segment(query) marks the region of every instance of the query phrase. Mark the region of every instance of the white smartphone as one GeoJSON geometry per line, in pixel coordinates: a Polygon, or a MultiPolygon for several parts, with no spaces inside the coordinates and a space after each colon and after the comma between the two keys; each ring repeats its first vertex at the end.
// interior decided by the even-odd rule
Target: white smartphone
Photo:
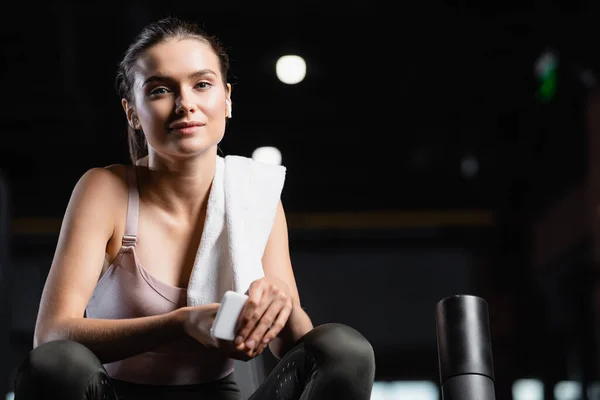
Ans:
{"type": "Polygon", "coordinates": [[[236,333],[235,329],[242,310],[248,297],[249,296],[232,291],[225,292],[216,315],[213,325],[211,328],[211,335],[216,338],[224,340],[233,341],[236,333]]]}

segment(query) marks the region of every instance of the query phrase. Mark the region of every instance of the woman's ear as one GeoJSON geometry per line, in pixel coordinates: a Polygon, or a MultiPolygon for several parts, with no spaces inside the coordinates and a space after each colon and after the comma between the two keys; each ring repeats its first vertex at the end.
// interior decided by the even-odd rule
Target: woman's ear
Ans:
{"type": "Polygon", "coordinates": [[[122,99],[122,106],[125,112],[128,123],[133,129],[137,130],[141,129],[141,125],[139,121],[139,119],[136,114],[133,106],[129,103],[127,99],[122,99]]]}
{"type": "Polygon", "coordinates": [[[232,111],[231,92],[231,84],[229,83],[227,83],[227,92],[225,102],[226,100],[226,117],[228,118],[232,118],[232,111]]]}

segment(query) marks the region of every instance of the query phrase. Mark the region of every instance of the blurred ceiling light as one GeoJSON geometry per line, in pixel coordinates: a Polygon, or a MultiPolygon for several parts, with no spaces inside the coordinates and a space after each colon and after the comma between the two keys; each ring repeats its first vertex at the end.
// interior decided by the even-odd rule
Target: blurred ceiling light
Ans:
{"type": "Polygon", "coordinates": [[[422,400],[439,400],[439,390],[436,384],[430,381],[393,381],[389,382],[381,381],[376,381],[373,386],[371,400],[390,400],[399,399],[422,400]]]}
{"type": "Polygon", "coordinates": [[[279,165],[281,164],[282,158],[281,152],[276,148],[271,146],[263,146],[265,147],[260,147],[254,150],[252,154],[252,158],[256,161],[263,162],[263,163],[279,165]]]}
{"type": "Polygon", "coordinates": [[[468,155],[461,160],[461,172],[464,177],[470,179],[477,175],[479,169],[478,159],[471,155],[468,155]]]}
{"type": "Polygon", "coordinates": [[[279,58],[276,64],[276,74],[280,81],[287,84],[296,84],[300,82],[305,78],[306,72],[306,62],[302,57],[295,55],[286,55],[279,58]]]}
{"type": "Polygon", "coordinates": [[[593,71],[589,69],[586,69],[580,72],[580,79],[583,84],[588,88],[590,88],[594,87],[597,83],[597,78],[593,71]]]}
{"type": "Polygon", "coordinates": [[[512,386],[512,394],[514,400],[544,400],[544,387],[542,381],[537,379],[519,379],[514,382],[512,386]]]}
{"type": "Polygon", "coordinates": [[[554,388],[554,396],[556,400],[577,400],[582,399],[582,390],[580,382],[574,381],[561,381],[556,384],[554,388]]]}

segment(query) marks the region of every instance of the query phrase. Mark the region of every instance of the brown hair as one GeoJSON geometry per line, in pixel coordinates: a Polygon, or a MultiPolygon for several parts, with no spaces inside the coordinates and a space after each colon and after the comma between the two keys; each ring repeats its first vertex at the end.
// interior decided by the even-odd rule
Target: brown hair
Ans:
{"type": "MultiPolygon", "coordinates": [[[[223,46],[217,38],[206,33],[196,24],[173,17],[167,17],[148,25],[141,31],[127,50],[122,60],[119,64],[116,80],[117,90],[120,98],[125,98],[128,102],[133,104],[132,90],[134,82],[134,66],[140,56],[147,50],[155,45],[170,39],[196,39],[209,45],[219,59],[220,69],[224,85],[226,85],[229,66],[229,58],[223,46]]],[[[131,159],[134,164],[140,159],[148,154],[147,145],[143,132],[139,130],[135,130],[128,125],[128,135],[129,151],[131,159]]]]}

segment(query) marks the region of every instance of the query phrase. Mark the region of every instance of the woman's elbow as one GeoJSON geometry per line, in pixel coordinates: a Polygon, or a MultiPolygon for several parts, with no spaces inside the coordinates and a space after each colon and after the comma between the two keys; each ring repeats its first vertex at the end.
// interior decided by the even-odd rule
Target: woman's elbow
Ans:
{"type": "Polygon", "coordinates": [[[66,339],[60,334],[61,330],[57,328],[56,324],[42,323],[38,322],[35,328],[33,338],[33,349],[43,344],[53,341],[57,340],[66,339]]]}

